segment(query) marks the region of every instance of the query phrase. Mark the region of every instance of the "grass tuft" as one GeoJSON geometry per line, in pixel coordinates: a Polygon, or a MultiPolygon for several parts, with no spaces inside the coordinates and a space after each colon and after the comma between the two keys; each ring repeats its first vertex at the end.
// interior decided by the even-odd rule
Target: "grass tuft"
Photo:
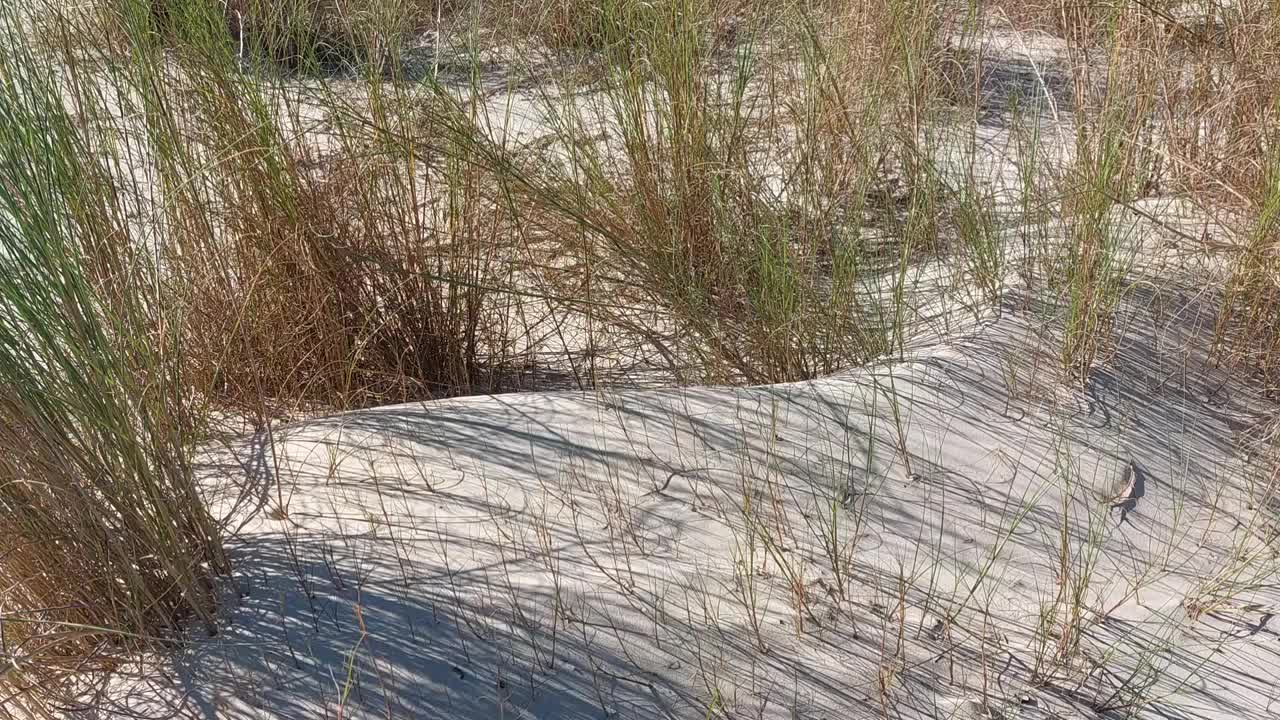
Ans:
{"type": "Polygon", "coordinates": [[[158,270],[155,255],[131,244],[127,202],[118,194],[104,149],[88,143],[65,108],[58,87],[20,39],[20,20],[4,13],[5,48],[0,54],[0,353],[0,605],[5,670],[0,682],[11,703],[36,709],[49,702],[64,703],[85,670],[110,668],[121,650],[163,642],[181,632],[183,621],[194,617],[213,633],[216,609],[215,576],[228,570],[217,527],[193,478],[189,458],[200,419],[192,412],[182,371],[175,317],[155,293],[158,270]]]}

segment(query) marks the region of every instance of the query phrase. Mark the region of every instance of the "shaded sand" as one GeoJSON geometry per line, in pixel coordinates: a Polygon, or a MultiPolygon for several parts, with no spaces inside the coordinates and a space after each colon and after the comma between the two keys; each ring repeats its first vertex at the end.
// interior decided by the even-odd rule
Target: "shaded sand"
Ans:
{"type": "Polygon", "coordinates": [[[1212,304],[1169,282],[1136,285],[1125,308],[1116,355],[1079,389],[1056,381],[1053,338],[1022,297],[1008,297],[1001,317],[961,339],[921,350],[914,357],[818,381],[766,387],[525,394],[387,407],[310,421],[248,440],[205,467],[221,488],[229,476],[247,484],[231,512],[238,530],[228,544],[238,570],[220,634],[196,640],[180,657],[152,660],[113,679],[98,718],[126,712],[189,718],[634,718],[1081,717],[1272,718],[1280,663],[1270,497],[1233,448],[1271,406],[1236,376],[1205,363],[1212,304]],[[1099,503],[1097,489],[1112,483],[1131,459],[1137,475],[1124,502],[1099,503]],[[288,518],[272,517],[277,487],[286,496],[288,518]]]}

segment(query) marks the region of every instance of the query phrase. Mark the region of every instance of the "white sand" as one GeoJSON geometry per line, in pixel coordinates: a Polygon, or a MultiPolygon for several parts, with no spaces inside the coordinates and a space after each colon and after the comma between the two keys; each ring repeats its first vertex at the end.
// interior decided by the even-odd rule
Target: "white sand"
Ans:
{"type": "Polygon", "coordinates": [[[1265,407],[1237,377],[1205,366],[1209,309],[1168,285],[1135,291],[1119,353],[1082,390],[1068,390],[1050,377],[1053,346],[1012,298],[1003,318],[969,337],[930,349],[909,360],[813,382],[766,387],[511,395],[389,407],[337,416],[277,431],[275,459],[260,440],[246,443],[212,473],[248,475],[257,505],[235,511],[246,522],[231,542],[239,589],[217,638],[201,641],[126,692],[118,680],[111,701],[149,714],[168,704],[182,717],[351,718],[982,717],[1096,717],[1099,707],[1151,717],[1272,718],[1278,657],[1274,552],[1262,549],[1274,518],[1248,508],[1255,488],[1232,447],[1265,407]],[[1131,499],[1115,509],[1097,500],[1095,488],[1112,482],[1130,458],[1140,468],[1131,499]],[[896,394],[913,476],[901,460],[890,398],[896,394]],[[844,596],[827,547],[833,518],[843,565],[844,596]],[[1066,542],[1066,594],[1083,598],[1054,610],[1066,542]],[[267,516],[279,482],[287,497],[287,520],[267,516]],[[794,583],[803,587],[804,607],[795,606],[794,583]]]}

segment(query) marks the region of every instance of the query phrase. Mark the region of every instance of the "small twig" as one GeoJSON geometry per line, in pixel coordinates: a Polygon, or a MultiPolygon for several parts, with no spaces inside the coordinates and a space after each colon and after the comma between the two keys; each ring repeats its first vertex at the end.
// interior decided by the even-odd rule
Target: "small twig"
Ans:
{"type": "Polygon", "coordinates": [[[669,487],[673,479],[677,476],[684,476],[692,473],[711,470],[713,468],[707,467],[700,467],[687,470],[680,470],[672,471],[661,486],[642,495],[641,497],[646,497],[657,494],[663,494],[669,487]]]}

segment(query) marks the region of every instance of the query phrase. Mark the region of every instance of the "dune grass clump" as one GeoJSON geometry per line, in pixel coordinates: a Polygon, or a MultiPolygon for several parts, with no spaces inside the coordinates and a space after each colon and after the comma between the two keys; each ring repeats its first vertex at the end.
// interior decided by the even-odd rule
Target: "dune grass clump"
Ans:
{"type": "Polygon", "coordinates": [[[1257,195],[1241,245],[1236,250],[1218,324],[1218,334],[1224,350],[1228,355],[1239,359],[1259,373],[1272,391],[1280,386],[1280,145],[1272,147],[1266,174],[1257,195]]]}
{"type": "Polygon", "coordinates": [[[1162,121],[1169,155],[1168,174],[1173,189],[1188,192],[1212,204],[1238,207],[1243,201],[1260,208],[1268,179],[1270,148],[1274,145],[1280,89],[1280,80],[1274,72],[1275,63],[1280,61],[1280,14],[1271,3],[1247,0],[1229,5],[1206,5],[1193,12],[1185,12],[1166,30],[1173,48],[1161,86],[1164,104],[1162,121]]]}
{"type": "Polygon", "coordinates": [[[1258,372],[1273,391],[1280,382],[1280,79],[1273,70],[1280,59],[1280,11],[1272,4],[1248,2],[1220,10],[1221,18],[1215,23],[1217,43],[1200,45],[1191,80],[1182,86],[1181,105],[1189,119],[1175,143],[1183,182],[1203,203],[1226,216],[1224,223],[1232,237],[1227,244],[1229,270],[1218,325],[1220,354],[1258,372]]]}
{"type": "MultiPolygon", "coordinates": [[[[904,319],[887,299],[901,257],[936,245],[936,183],[927,183],[922,125],[937,96],[923,75],[941,35],[941,11],[929,2],[901,2],[882,9],[851,8],[822,20],[801,12],[773,30],[726,42],[700,12],[707,6],[692,0],[614,3],[603,19],[611,37],[629,38],[627,43],[607,44],[602,57],[607,72],[592,103],[544,102],[553,132],[535,150],[490,152],[526,226],[535,228],[560,263],[549,273],[556,297],[584,299],[577,307],[594,326],[650,347],[674,376],[687,381],[773,382],[809,378],[863,362],[890,349],[904,319]],[[888,234],[913,233],[911,242],[882,241],[871,233],[873,226],[888,234]],[[913,208],[905,220],[898,215],[904,194],[913,208]]],[[[492,147],[495,142],[482,131],[469,133],[471,142],[492,147]]]]}
{"type": "MultiPolygon", "coordinates": [[[[113,24],[128,50],[77,65],[89,85],[107,75],[126,111],[117,120],[146,137],[168,296],[185,309],[186,374],[198,394],[259,418],[303,407],[350,407],[499,389],[535,343],[511,312],[518,303],[557,312],[556,332],[585,323],[589,359],[637,346],[680,381],[768,382],[817,377],[902,347],[912,312],[907,306],[912,259],[943,250],[939,220],[949,186],[931,159],[939,141],[929,128],[942,99],[937,66],[947,19],[939,5],[922,0],[828,10],[760,13],[753,3],[611,0],[588,13],[599,38],[590,42],[603,79],[584,89],[572,77],[542,91],[536,105],[550,120],[551,136],[515,143],[485,115],[483,88],[446,88],[433,76],[409,81],[373,52],[352,63],[347,78],[282,75],[272,53],[256,53],[228,28],[226,9],[195,0],[166,1],[159,27],[154,2],[111,2],[113,24]],[[566,105],[562,99],[587,89],[590,102],[566,105]],[[751,30],[726,34],[727,23],[751,30]]],[[[365,4],[343,17],[389,18],[361,37],[397,37],[410,6],[365,4]]],[[[999,296],[998,258],[988,253],[977,264],[987,297],[999,296]]],[[[979,212],[954,216],[970,226],[966,242],[990,239],[989,217],[979,212]]],[[[81,53],[90,28],[84,25],[61,35],[81,53]]],[[[469,10],[449,3],[436,20],[466,20],[469,10]]],[[[315,24],[306,4],[289,23],[315,24]]],[[[977,211],[982,193],[959,204],[977,211]]]]}
{"type": "Polygon", "coordinates": [[[157,268],[154,256],[131,238],[127,204],[107,167],[114,161],[107,149],[90,145],[79,132],[47,70],[26,51],[13,16],[5,15],[0,67],[0,620],[2,629],[0,688],[9,706],[37,708],[51,699],[59,704],[81,672],[108,667],[121,649],[148,646],[177,636],[190,619],[213,631],[216,606],[215,577],[229,570],[217,527],[194,480],[189,459],[199,420],[191,410],[180,359],[176,318],[156,294],[157,268]]]}
{"type": "MultiPolygon", "coordinates": [[[[121,126],[139,120],[159,198],[155,198],[166,296],[182,308],[185,375],[200,396],[261,419],[306,407],[351,407],[497,389],[513,345],[507,316],[497,317],[497,301],[511,268],[504,246],[511,229],[502,207],[490,201],[489,185],[463,157],[442,153],[432,138],[421,99],[376,71],[338,85],[323,80],[298,84],[266,65],[244,62],[220,15],[205,3],[175,1],[168,5],[174,35],[156,35],[145,3],[125,4],[118,19],[131,49],[127,64],[83,63],[84,83],[109,82],[129,111],[115,118],[121,126]],[[97,65],[111,68],[105,81],[95,74],[97,65]]],[[[73,44],[84,38],[84,28],[72,28],[67,36],[73,44]]]]}
{"type": "Polygon", "coordinates": [[[1151,69],[1158,58],[1158,48],[1150,39],[1157,29],[1152,17],[1140,9],[1114,11],[1107,21],[1109,35],[1105,65],[1095,66],[1088,45],[1072,43],[1074,94],[1078,104],[1074,162],[1066,176],[1060,203],[1067,235],[1051,264],[1061,281],[1058,290],[1065,308],[1063,344],[1060,353],[1062,369],[1072,378],[1083,380],[1095,365],[1104,360],[1112,347],[1114,316],[1125,289],[1125,277],[1136,256],[1139,242],[1132,231],[1133,221],[1124,211],[1149,188],[1154,172],[1151,129],[1157,104],[1156,79],[1151,69]]]}
{"type": "Polygon", "coordinates": [[[1227,271],[1218,326],[1218,352],[1225,359],[1239,359],[1274,382],[1275,352],[1279,347],[1274,309],[1277,294],[1274,229],[1275,155],[1280,114],[1280,83],[1273,69],[1280,60],[1280,17],[1272,3],[1249,1],[1224,5],[1115,7],[1104,3],[998,5],[999,12],[1017,27],[1042,29],[1066,41],[1071,59],[1078,119],[1075,168],[1057,193],[1071,237],[1065,252],[1050,252],[1051,277],[1065,278],[1063,298],[1069,308],[1061,362],[1070,375],[1080,377],[1106,353],[1112,310],[1122,288],[1124,229],[1130,222],[1119,217],[1131,203],[1155,192],[1177,193],[1194,201],[1230,238],[1213,238],[1208,248],[1222,259],[1227,271]]]}

